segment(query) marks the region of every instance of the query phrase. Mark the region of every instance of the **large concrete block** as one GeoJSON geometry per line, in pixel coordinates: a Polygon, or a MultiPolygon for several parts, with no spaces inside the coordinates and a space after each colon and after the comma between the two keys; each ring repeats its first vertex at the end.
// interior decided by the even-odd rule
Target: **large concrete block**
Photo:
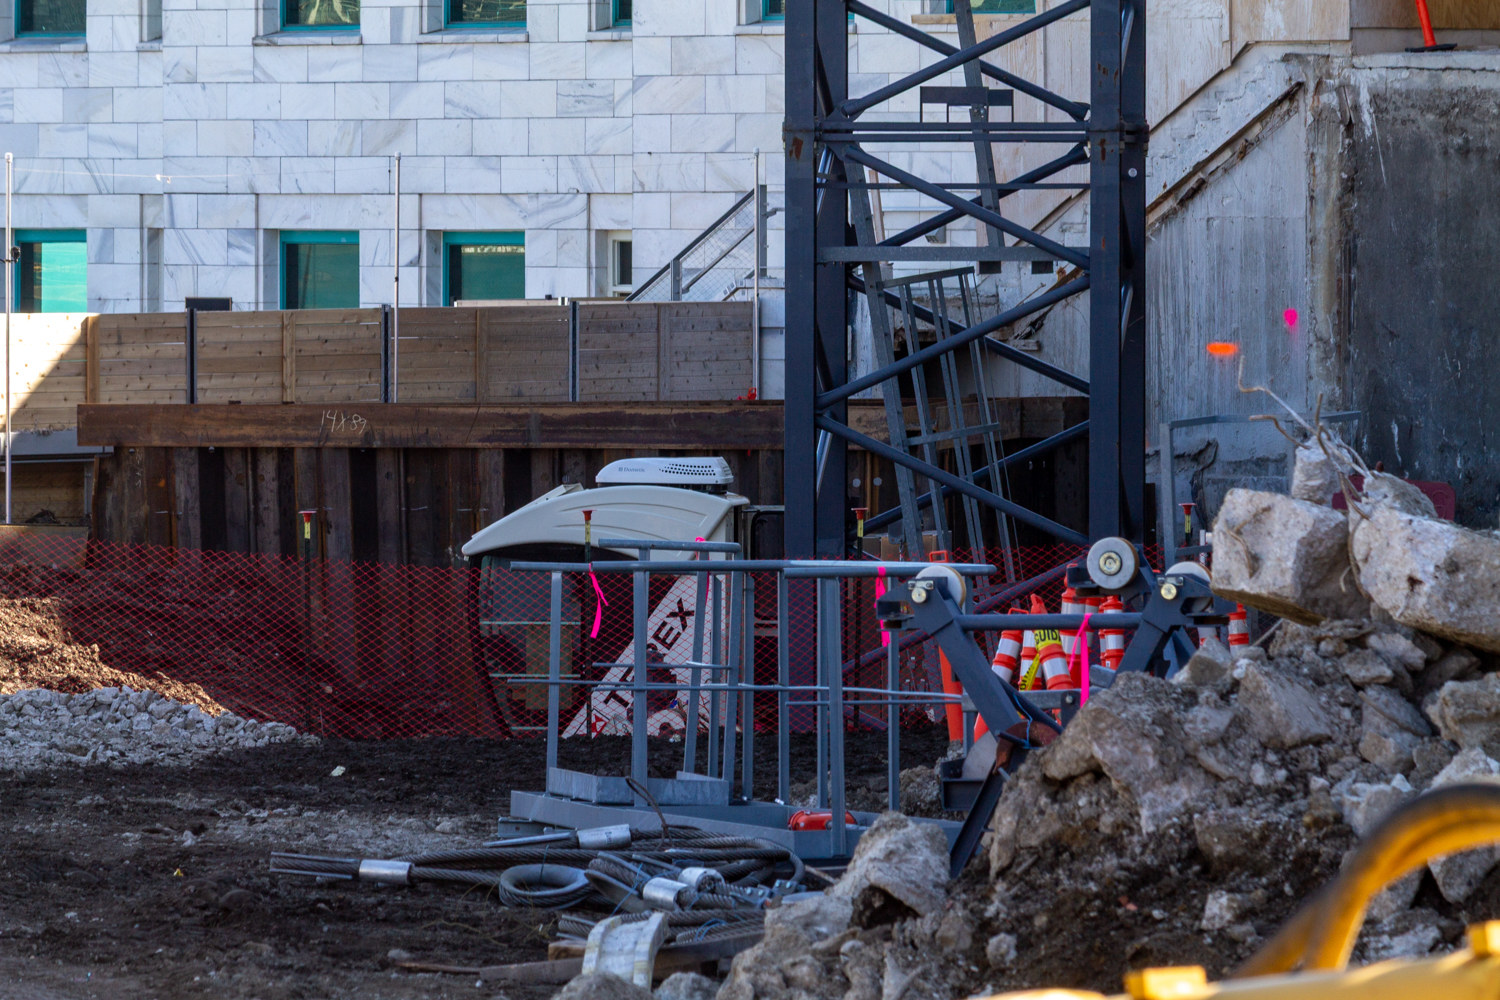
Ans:
{"type": "Polygon", "coordinates": [[[1492,535],[1469,530],[1451,523],[1383,507],[1376,509],[1368,520],[1355,518],[1351,549],[1361,584],[1372,600],[1400,624],[1482,649],[1500,652],[1500,541],[1492,535]]]}
{"type": "Polygon", "coordinates": [[[1223,597],[1305,624],[1316,624],[1326,619],[1358,619],[1368,615],[1368,603],[1353,582],[1347,551],[1349,526],[1343,514],[1328,507],[1269,492],[1235,489],[1228,491],[1214,524],[1214,591],[1223,597]]]}

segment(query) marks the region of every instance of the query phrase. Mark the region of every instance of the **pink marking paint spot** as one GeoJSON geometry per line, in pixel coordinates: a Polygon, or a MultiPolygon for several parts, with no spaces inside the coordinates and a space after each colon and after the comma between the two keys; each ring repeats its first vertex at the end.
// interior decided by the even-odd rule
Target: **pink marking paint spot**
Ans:
{"type": "Polygon", "coordinates": [[[1299,312],[1294,308],[1287,308],[1283,314],[1283,319],[1289,330],[1293,330],[1297,327],[1299,319],[1299,312]]]}

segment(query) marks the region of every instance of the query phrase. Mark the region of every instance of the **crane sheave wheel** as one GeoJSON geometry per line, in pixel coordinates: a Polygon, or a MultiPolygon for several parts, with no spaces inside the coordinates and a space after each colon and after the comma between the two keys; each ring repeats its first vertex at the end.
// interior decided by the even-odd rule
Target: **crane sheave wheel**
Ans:
{"type": "Polygon", "coordinates": [[[1118,590],[1129,584],[1135,577],[1139,569],[1138,558],[1135,548],[1128,540],[1117,537],[1108,537],[1095,542],[1088,553],[1087,570],[1092,581],[1103,590],[1118,590]]]}

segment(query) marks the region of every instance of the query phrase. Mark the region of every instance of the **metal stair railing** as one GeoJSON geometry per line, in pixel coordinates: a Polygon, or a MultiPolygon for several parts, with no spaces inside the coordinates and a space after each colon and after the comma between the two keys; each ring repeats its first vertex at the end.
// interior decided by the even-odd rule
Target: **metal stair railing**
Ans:
{"type": "Polygon", "coordinates": [[[718,301],[727,297],[755,271],[758,256],[764,268],[764,250],[757,248],[756,243],[764,243],[764,225],[757,226],[757,214],[764,214],[764,186],[743,195],[729,209],[627,297],[626,301],[718,301]],[[750,239],[759,232],[760,240],[750,239]]]}

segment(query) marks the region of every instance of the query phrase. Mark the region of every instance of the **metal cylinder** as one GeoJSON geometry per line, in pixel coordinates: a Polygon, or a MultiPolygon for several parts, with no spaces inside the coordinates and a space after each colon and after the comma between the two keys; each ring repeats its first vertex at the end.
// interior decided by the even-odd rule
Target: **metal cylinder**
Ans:
{"type": "Polygon", "coordinates": [[[700,867],[690,867],[682,870],[677,878],[698,893],[716,891],[726,883],[722,874],[715,869],[700,867]]]}
{"type": "Polygon", "coordinates": [[[578,845],[582,850],[610,850],[629,846],[631,842],[630,826],[624,824],[577,830],[578,845]]]}
{"type": "Polygon", "coordinates": [[[691,904],[694,894],[692,889],[682,882],[663,877],[657,877],[648,881],[641,891],[642,898],[650,906],[658,910],[675,911],[682,909],[691,904]]]}
{"type": "Polygon", "coordinates": [[[402,885],[409,885],[409,874],[412,866],[410,862],[364,859],[359,863],[358,878],[363,881],[402,885]]]}

